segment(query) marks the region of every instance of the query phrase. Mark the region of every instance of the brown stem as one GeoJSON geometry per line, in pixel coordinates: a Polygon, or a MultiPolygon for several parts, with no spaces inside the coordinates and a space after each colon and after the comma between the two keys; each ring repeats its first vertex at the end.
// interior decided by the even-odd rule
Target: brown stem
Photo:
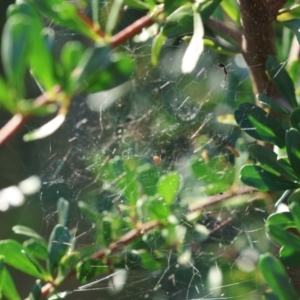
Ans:
{"type": "Polygon", "coordinates": [[[248,66],[254,94],[262,93],[276,98],[279,97],[278,93],[274,88],[267,76],[265,67],[268,56],[276,54],[273,23],[280,7],[287,1],[285,0],[240,0],[239,2],[243,27],[242,44],[242,54],[248,66]]]}
{"type": "MultiPolygon", "coordinates": [[[[21,130],[26,123],[31,119],[32,119],[33,115],[28,115],[16,114],[1,128],[0,133],[0,148],[8,142],[17,132],[21,130]]],[[[47,94],[42,94],[42,95],[38,97],[35,101],[35,107],[40,107],[48,104],[52,101],[49,99],[47,94]]],[[[55,89],[57,93],[61,90],[60,86],[55,88],[55,89]]]]}
{"type": "MultiPolygon", "coordinates": [[[[149,27],[155,23],[155,19],[153,15],[146,15],[133,23],[118,33],[114,35],[111,39],[111,46],[112,48],[116,48],[117,46],[121,45],[128,40],[141,32],[143,28],[149,27]]],[[[162,8],[161,8],[156,11],[155,17],[162,13],[162,8]]]]}
{"type": "Polygon", "coordinates": [[[106,37],[105,36],[104,32],[103,32],[98,28],[94,25],[94,24],[81,10],[77,9],[77,13],[80,18],[84,21],[87,26],[99,36],[102,38],[106,37]]]}

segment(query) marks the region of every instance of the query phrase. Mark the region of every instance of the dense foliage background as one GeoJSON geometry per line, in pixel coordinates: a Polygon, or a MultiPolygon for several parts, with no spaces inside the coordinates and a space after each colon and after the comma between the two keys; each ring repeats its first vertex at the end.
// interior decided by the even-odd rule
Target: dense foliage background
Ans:
{"type": "Polygon", "coordinates": [[[298,299],[299,229],[300,145],[298,96],[300,5],[291,1],[208,0],[204,1],[159,1],[147,0],[101,1],[23,0],[8,8],[1,43],[3,72],[0,82],[1,125],[0,136],[0,208],[1,212],[0,273],[0,289],[5,299],[20,299],[24,297],[56,299],[228,299],[298,299]]]}

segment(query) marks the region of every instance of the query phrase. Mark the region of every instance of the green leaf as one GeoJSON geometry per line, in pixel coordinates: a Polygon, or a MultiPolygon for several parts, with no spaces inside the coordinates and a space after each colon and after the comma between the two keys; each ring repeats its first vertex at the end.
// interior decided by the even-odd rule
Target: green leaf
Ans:
{"type": "Polygon", "coordinates": [[[192,72],[195,68],[204,48],[203,35],[204,37],[204,29],[200,14],[195,10],[194,9],[193,16],[193,34],[189,44],[183,56],[182,60],[181,69],[184,74],[192,72]]]}
{"type": "Polygon", "coordinates": [[[99,213],[94,209],[87,204],[81,201],[79,201],[78,204],[78,206],[81,211],[90,221],[95,222],[95,223],[99,221],[101,217],[99,213]]]}
{"type": "Polygon", "coordinates": [[[41,240],[37,240],[33,238],[34,239],[30,239],[24,242],[23,245],[26,249],[27,252],[32,256],[38,258],[36,259],[46,260],[48,256],[47,243],[41,240]]]}
{"type": "Polygon", "coordinates": [[[154,5],[149,5],[149,4],[144,2],[140,0],[124,0],[124,4],[125,4],[131,7],[144,10],[149,10],[155,6],[155,3],[152,4],[154,5]]]}
{"type": "Polygon", "coordinates": [[[165,24],[163,28],[163,35],[169,38],[172,38],[189,34],[193,31],[193,9],[191,5],[184,5],[186,6],[182,6],[170,15],[167,18],[165,24]]]}
{"type": "Polygon", "coordinates": [[[220,5],[224,11],[235,23],[239,23],[240,21],[240,12],[236,1],[232,0],[223,0],[220,5]]]}
{"type": "Polygon", "coordinates": [[[144,192],[148,195],[153,195],[156,193],[156,189],[157,183],[159,179],[159,171],[153,165],[147,164],[145,164],[137,168],[138,178],[139,182],[140,182],[144,192]]]}
{"type": "Polygon", "coordinates": [[[63,198],[59,198],[57,205],[58,213],[58,224],[62,225],[63,226],[67,226],[69,219],[69,202],[63,198]]]}
{"type": "Polygon", "coordinates": [[[230,188],[230,187],[234,181],[235,175],[235,171],[233,167],[227,162],[224,156],[219,155],[206,162],[202,157],[192,161],[191,167],[193,174],[201,184],[201,188],[208,194],[214,194],[222,192],[230,188]]]}
{"type": "Polygon", "coordinates": [[[283,127],[269,114],[267,114],[264,110],[253,104],[245,102],[240,105],[238,109],[234,112],[235,120],[244,131],[254,138],[265,142],[274,144],[281,148],[285,146],[285,131],[283,127]]]}
{"type": "Polygon", "coordinates": [[[51,51],[48,46],[46,40],[43,30],[43,25],[41,21],[38,13],[35,8],[27,3],[22,3],[19,5],[15,5],[12,13],[13,17],[20,18],[24,17],[29,19],[31,24],[24,29],[24,34],[28,37],[26,48],[27,50],[23,59],[27,61],[30,65],[32,73],[37,80],[46,90],[50,90],[53,86],[57,84],[56,79],[54,75],[54,63],[51,51]],[[40,68],[42,64],[43,68],[40,68]]]}
{"type": "Polygon", "coordinates": [[[174,172],[171,172],[166,175],[162,176],[159,180],[157,187],[157,191],[159,195],[163,197],[164,201],[169,205],[174,201],[179,189],[180,183],[180,177],[178,173],[174,172]]]}
{"type": "Polygon", "coordinates": [[[42,294],[42,290],[41,281],[39,280],[37,280],[33,286],[29,295],[29,300],[39,300],[41,298],[42,294]]]}
{"type": "Polygon", "coordinates": [[[300,189],[296,189],[298,190],[295,190],[293,194],[290,196],[288,200],[289,200],[289,203],[296,201],[299,202],[300,200],[300,189]]]}
{"type": "Polygon", "coordinates": [[[72,42],[67,42],[63,47],[61,53],[61,62],[63,67],[64,79],[63,87],[67,90],[66,91],[71,93],[74,92],[71,88],[71,74],[72,72],[76,67],[84,54],[84,48],[80,42],[76,41],[70,41],[72,42]]]}
{"type": "Polygon", "coordinates": [[[267,232],[270,237],[277,243],[282,246],[286,246],[295,251],[299,251],[300,247],[300,237],[287,230],[284,230],[282,226],[280,225],[268,225],[267,228],[267,232]]]}
{"type": "Polygon", "coordinates": [[[110,178],[119,178],[116,182],[116,186],[121,190],[127,199],[130,204],[134,205],[138,199],[138,191],[136,167],[136,162],[132,159],[122,160],[118,155],[109,161],[108,165],[110,174],[110,178]]]}
{"type": "Polygon", "coordinates": [[[12,278],[9,272],[5,267],[3,257],[0,261],[0,295],[1,295],[5,296],[6,299],[11,300],[17,300],[21,299],[21,298],[17,291],[16,287],[12,278]]]}
{"type": "Polygon", "coordinates": [[[39,128],[34,130],[33,131],[28,133],[23,136],[23,140],[26,142],[27,142],[44,138],[52,134],[53,133],[64,123],[66,116],[65,114],[59,114],[50,121],[39,128]]]}
{"type": "Polygon", "coordinates": [[[269,216],[267,220],[267,227],[273,225],[279,226],[282,227],[283,230],[290,228],[295,228],[296,226],[293,218],[290,212],[281,212],[279,213],[275,213],[269,216]]]}
{"type": "Polygon", "coordinates": [[[300,43],[300,31],[299,33],[300,25],[300,20],[298,19],[292,19],[287,21],[281,22],[282,25],[287,27],[288,28],[293,31],[293,32],[297,38],[299,45],[300,43]]]}
{"type": "MultiPolygon", "coordinates": [[[[178,36],[190,35],[193,31],[194,25],[194,11],[192,5],[183,5],[167,17],[165,24],[163,27],[163,35],[169,38],[180,37],[178,36]]],[[[222,0],[212,0],[210,1],[206,1],[200,4],[196,11],[200,14],[203,23],[205,22],[219,5],[222,0]]]]}
{"type": "Polygon", "coordinates": [[[87,17],[78,9],[74,3],[67,2],[63,0],[47,0],[49,1],[41,0],[26,0],[26,2],[31,3],[35,7],[45,14],[50,20],[60,25],[76,31],[95,41],[102,41],[102,37],[99,35],[98,30],[91,22],[89,22],[87,17]]]}
{"type": "Polygon", "coordinates": [[[297,251],[286,246],[282,246],[280,250],[280,259],[283,264],[287,267],[291,267],[296,266],[300,264],[300,251],[297,251]]]}
{"type": "Polygon", "coordinates": [[[25,93],[24,88],[24,76],[26,68],[27,58],[28,43],[30,31],[30,18],[20,15],[14,15],[8,19],[3,30],[2,41],[2,50],[1,48],[3,66],[7,77],[10,84],[15,90],[19,98],[23,98],[25,93]]]}
{"type": "Polygon", "coordinates": [[[79,262],[81,258],[79,253],[75,252],[71,252],[64,256],[63,257],[60,262],[59,267],[58,275],[59,281],[63,281],[72,271],[76,270],[76,267],[79,262]]]}
{"type": "Polygon", "coordinates": [[[219,7],[219,6],[222,1],[223,0],[210,0],[206,1],[200,2],[200,4],[197,10],[201,15],[202,20],[203,22],[207,21],[209,17],[213,14],[216,8],[219,7]]]}
{"type": "Polygon", "coordinates": [[[77,265],[76,272],[76,276],[79,281],[83,283],[87,282],[96,276],[100,274],[108,271],[108,266],[104,265],[102,261],[97,259],[87,258],[81,262],[77,265]]]}
{"type": "Polygon", "coordinates": [[[55,270],[58,266],[61,259],[73,245],[72,241],[72,237],[68,229],[65,227],[61,225],[57,224],[53,230],[50,237],[49,241],[48,252],[49,253],[48,258],[48,268],[51,274],[53,274],[55,270]]]}
{"type": "Polygon", "coordinates": [[[102,47],[98,46],[87,50],[72,74],[73,80],[73,85],[70,89],[79,91],[83,90],[90,93],[110,89],[119,85],[130,79],[133,73],[134,66],[131,58],[124,54],[116,53],[111,54],[111,49],[108,47],[102,47]]]}
{"type": "Polygon", "coordinates": [[[292,81],[284,67],[279,62],[275,56],[269,56],[266,63],[266,68],[272,82],[281,93],[286,99],[291,106],[292,108],[296,108],[298,106],[295,94],[295,90],[294,85],[292,81]]]}
{"type": "Polygon", "coordinates": [[[286,179],[294,181],[298,180],[291,166],[283,159],[281,159],[277,160],[277,154],[270,149],[266,147],[256,144],[251,144],[248,149],[251,156],[255,159],[262,164],[267,166],[286,178],[286,179]]]}
{"type": "Polygon", "coordinates": [[[166,39],[166,35],[165,37],[162,31],[160,31],[154,38],[152,44],[151,59],[151,63],[152,61],[153,66],[157,66],[159,62],[159,59],[161,51],[163,44],[166,39]]]}
{"type": "Polygon", "coordinates": [[[4,108],[13,113],[16,112],[17,107],[16,102],[7,84],[4,80],[4,79],[0,77],[0,105],[3,105],[4,107],[4,108]]]}
{"type": "Polygon", "coordinates": [[[166,13],[168,15],[172,13],[174,11],[189,1],[185,0],[165,0],[164,3],[164,13],[166,13]]]}
{"type": "Polygon", "coordinates": [[[287,300],[298,299],[298,296],[291,283],[289,277],[288,277],[284,268],[278,259],[276,259],[271,253],[267,253],[260,256],[259,262],[259,266],[260,270],[269,286],[270,286],[276,295],[282,300],[287,300]]]}
{"type": "Polygon", "coordinates": [[[279,114],[286,115],[290,115],[291,111],[282,106],[278,104],[273,100],[268,97],[264,94],[257,94],[256,97],[261,103],[267,106],[273,110],[275,112],[279,114]]]}
{"type": "Polygon", "coordinates": [[[106,26],[105,27],[105,31],[106,35],[110,36],[115,28],[117,24],[119,17],[123,7],[123,0],[114,0],[111,5],[109,14],[107,18],[106,26]]]}
{"type": "Polygon", "coordinates": [[[25,226],[19,225],[17,225],[12,228],[12,230],[17,234],[19,234],[34,238],[35,239],[39,240],[44,241],[44,238],[37,233],[37,232],[30,228],[25,226]]]}
{"type": "MultiPolygon", "coordinates": [[[[290,212],[292,213],[294,221],[297,227],[297,229],[300,233],[300,206],[299,202],[296,201],[292,202],[289,206],[290,212]]],[[[300,252],[300,249],[299,250],[300,252]]]]}
{"type": "Polygon", "coordinates": [[[267,191],[271,190],[275,191],[279,191],[298,188],[300,185],[297,183],[283,179],[283,178],[272,173],[266,170],[259,166],[255,165],[245,165],[241,170],[241,181],[246,184],[254,187],[262,191],[267,191]]]}
{"type": "Polygon", "coordinates": [[[113,239],[112,238],[112,221],[108,218],[103,218],[102,223],[102,227],[103,239],[107,247],[111,244],[113,239]]]}
{"type": "Polygon", "coordinates": [[[0,243],[0,255],[3,255],[5,258],[5,262],[15,268],[23,272],[33,276],[42,279],[46,279],[46,273],[38,262],[26,252],[26,248],[17,242],[13,240],[2,240],[0,243]]]}
{"type": "Polygon", "coordinates": [[[170,212],[170,208],[168,204],[162,199],[159,199],[155,196],[151,196],[153,197],[149,197],[147,201],[147,212],[149,216],[150,219],[154,220],[158,220],[164,223],[169,216],[170,212]]]}
{"type": "Polygon", "coordinates": [[[144,251],[140,251],[139,254],[142,263],[142,267],[148,270],[153,271],[161,269],[161,263],[154,259],[148,252],[144,251]]]}
{"type": "Polygon", "coordinates": [[[298,178],[300,178],[300,134],[297,130],[292,128],[286,132],[286,144],[287,152],[290,163],[298,178]]]}
{"type": "Polygon", "coordinates": [[[290,120],[291,124],[295,129],[300,130],[300,108],[296,108],[298,109],[295,109],[292,113],[290,117],[290,120]]]}

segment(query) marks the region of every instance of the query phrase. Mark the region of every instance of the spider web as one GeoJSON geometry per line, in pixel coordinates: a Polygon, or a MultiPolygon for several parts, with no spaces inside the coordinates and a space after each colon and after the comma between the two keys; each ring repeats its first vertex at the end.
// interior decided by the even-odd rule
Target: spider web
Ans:
{"type": "MultiPolygon", "coordinates": [[[[164,45],[159,66],[151,66],[151,42],[130,42],[119,49],[130,55],[138,67],[132,80],[115,89],[91,95],[79,95],[74,98],[66,122],[58,132],[42,141],[37,141],[35,151],[36,159],[35,168],[42,180],[43,185],[37,199],[28,202],[20,219],[20,224],[28,223],[27,214],[33,209],[42,219],[38,232],[47,237],[57,221],[56,201],[60,196],[71,202],[71,219],[69,227],[75,233],[77,249],[85,249],[87,254],[95,252],[102,246],[95,242],[95,226],[85,218],[76,207],[78,201],[84,200],[100,212],[117,208],[122,202],[122,192],[112,193],[99,183],[99,165],[116,156],[123,158],[133,158],[141,164],[148,163],[153,164],[153,156],[158,156],[161,161],[157,167],[162,174],[175,170],[181,175],[183,184],[180,193],[182,202],[177,211],[215,193],[213,182],[209,184],[194,178],[190,165],[193,159],[200,159],[204,170],[208,165],[212,172],[219,173],[223,176],[237,176],[238,171],[233,168],[246,161],[244,146],[251,139],[242,136],[238,128],[230,123],[230,116],[239,103],[253,100],[249,77],[242,58],[238,55],[228,59],[208,49],[202,55],[194,72],[189,75],[183,75],[180,70],[181,59],[187,44],[180,39],[170,39],[164,45]],[[232,166],[232,174],[227,174],[220,163],[232,166]],[[239,150],[242,157],[236,158],[230,147],[239,150]],[[228,74],[225,78],[223,69],[217,65],[224,62],[228,74]]],[[[183,243],[182,248],[191,246],[192,256],[181,265],[175,249],[160,250],[161,232],[148,233],[153,242],[146,241],[151,251],[160,251],[165,263],[161,270],[153,271],[143,269],[131,250],[126,248],[112,256],[122,257],[116,268],[84,285],[73,282],[65,287],[68,293],[67,299],[260,299],[265,287],[257,268],[258,255],[270,247],[264,232],[264,220],[268,214],[265,202],[248,196],[231,203],[224,203],[218,207],[204,210],[198,224],[204,225],[212,232],[208,240],[202,242],[191,236],[192,244],[183,243]]],[[[66,40],[77,38],[74,33],[50,25],[56,32],[57,53],[66,40]]],[[[29,130],[37,124],[31,124],[29,130]]]]}

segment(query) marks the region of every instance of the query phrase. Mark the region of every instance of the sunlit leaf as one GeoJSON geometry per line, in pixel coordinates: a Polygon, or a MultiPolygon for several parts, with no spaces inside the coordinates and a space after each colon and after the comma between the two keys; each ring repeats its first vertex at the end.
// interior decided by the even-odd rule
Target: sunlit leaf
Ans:
{"type": "Polygon", "coordinates": [[[262,273],[265,279],[276,295],[282,300],[297,299],[298,295],[294,289],[286,272],[280,261],[271,254],[269,253],[261,255],[259,262],[259,266],[262,273]]]}
{"type": "Polygon", "coordinates": [[[300,264],[300,251],[297,251],[286,246],[283,246],[280,250],[280,261],[285,265],[283,266],[289,267],[296,266],[300,264]]]}
{"type": "Polygon", "coordinates": [[[32,229],[28,227],[20,225],[17,225],[12,228],[12,230],[17,234],[19,234],[34,238],[39,240],[44,241],[44,238],[41,236],[36,232],[32,229]]]}
{"type": "Polygon", "coordinates": [[[67,116],[63,114],[59,114],[53,119],[41,127],[35,130],[24,135],[23,139],[27,142],[35,140],[44,138],[52,134],[53,133],[63,124],[66,117],[67,116]]]}
{"type": "Polygon", "coordinates": [[[37,278],[44,279],[46,273],[37,261],[27,253],[25,248],[17,242],[13,240],[2,240],[0,243],[0,255],[5,256],[5,262],[15,268],[23,272],[33,276],[37,278]]]}
{"type": "Polygon", "coordinates": [[[152,43],[151,60],[152,63],[155,67],[159,62],[159,58],[163,44],[166,39],[166,37],[164,36],[162,31],[155,36],[152,43]]]}
{"type": "Polygon", "coordinates": [[[0,260],[0,295],[3,295],[6,299],[11,300],[17,300],[21,299],[21,298],[17,291],[16,287],[12,278],[7,268],[5,268],[4,264],[4,260],[2,257],[0,260]]]}
{"type": "Polygon", "coordinates": [[[63,257],[60,262],[59,267],[58,273],[58,277],[60,280],[64,280],[66,276],[70,274],[70,272],[74,271],[75,270],[77,265],[81,259],[81,257],[79,253],[75,252],[71,252],[64,256],[63,257]]]}
{"type": "Polygon", "coordinates": [[[202,23],[201,16],[195,10],[193,15],[194,21],[194,30],[193,35],[189,44],[183,56],[182,60],[181,69],[184,74],[192,72],[196,66],[200,56],[202,54],[204,47],[203,39],[204,33],[204,28],[202,23]]]}
{"type": "Polygon", "coordinates": [[[123,7],[123,0],[114,0],[111,5],[110,7],[110,11],[108,16],[105,28],[105,32],[107,35],[111,35],[117,24],[119,16],[123,7]]]}
{"type": "Polygon", "coordinates": [[[248,150],[252,157],[262,164],[268,166],[275,171],[286,178],[287,179],[294,181],[298,180],[291,166],[283,159],[277,159],[277,154],[270,149],[266,147],[257,144],[253,144],[249,146],[248,150]]]}
{"type": "Polygon", "coordinates": [[[33,238],[24,242],[23,245],[30,256],[32,256],[38,259],[45,260],[46,260],[48,256],[47,243],[41,240],[38,240],[33,238]]]}
{"type": "Polygon", "coordinates": [[[240,21],[240,12],[236,1],[232,0],[224,0],[226,1],[222,1],[220,5],[225,12],[234,22],[239,23],[240,21]]]}
{"type": "Polygon", "coordinates": [[[25,93],[24,88],[24,76],[26,68],[27,60],[27,56],[28,42],[31,28],[30,24],[30,20],[28,17],[16,14],[10,17],[6,23],[3,30],[2,41],[2,47],[1,51],[3,64],[5,72],[9,82],[16,92],[19,98],[23,98],[25,93]]]}
{"type": "Polygon", "coordinates": [[[299,33],[300,25],[300,20],[298,19],[293,19],[286,21],[280,23],[285,26],[291,30],[292,30],[295,35],[297,38],[299,45],[300,43],[300,31],[299,33]]]}
{"type": "Polygon", "coordinates": [[[153,8],[155,5],[155,3],[152,4],[154,5],[152,5],[148,3],[146,3],[141,0],[124,0],[124,3],[131,7],[139,9],[142,9],[147,10],[153,8]]]}
{"type": "Polygon", "coordinates": [[[170,204],[174,201],[180,185],[180,177],[178,173],[172,172],[168,174],[163,176],[159,179],[159,181],[157,187],[157,191],[159,195],[163,197],[165,202],[168,204],[170,204]]]}
{"type": "Polygon", "coordinates": [[[75,30],[92,39],[98,41],[102,41],[102,38],[97,29],[79,9],[74,3],[69,2],[62,0],[47,0],[49,1],[41,0],[26,0],[26,2],[30,3],[41,11],[52,21],[62,26],[75,30]]]}

